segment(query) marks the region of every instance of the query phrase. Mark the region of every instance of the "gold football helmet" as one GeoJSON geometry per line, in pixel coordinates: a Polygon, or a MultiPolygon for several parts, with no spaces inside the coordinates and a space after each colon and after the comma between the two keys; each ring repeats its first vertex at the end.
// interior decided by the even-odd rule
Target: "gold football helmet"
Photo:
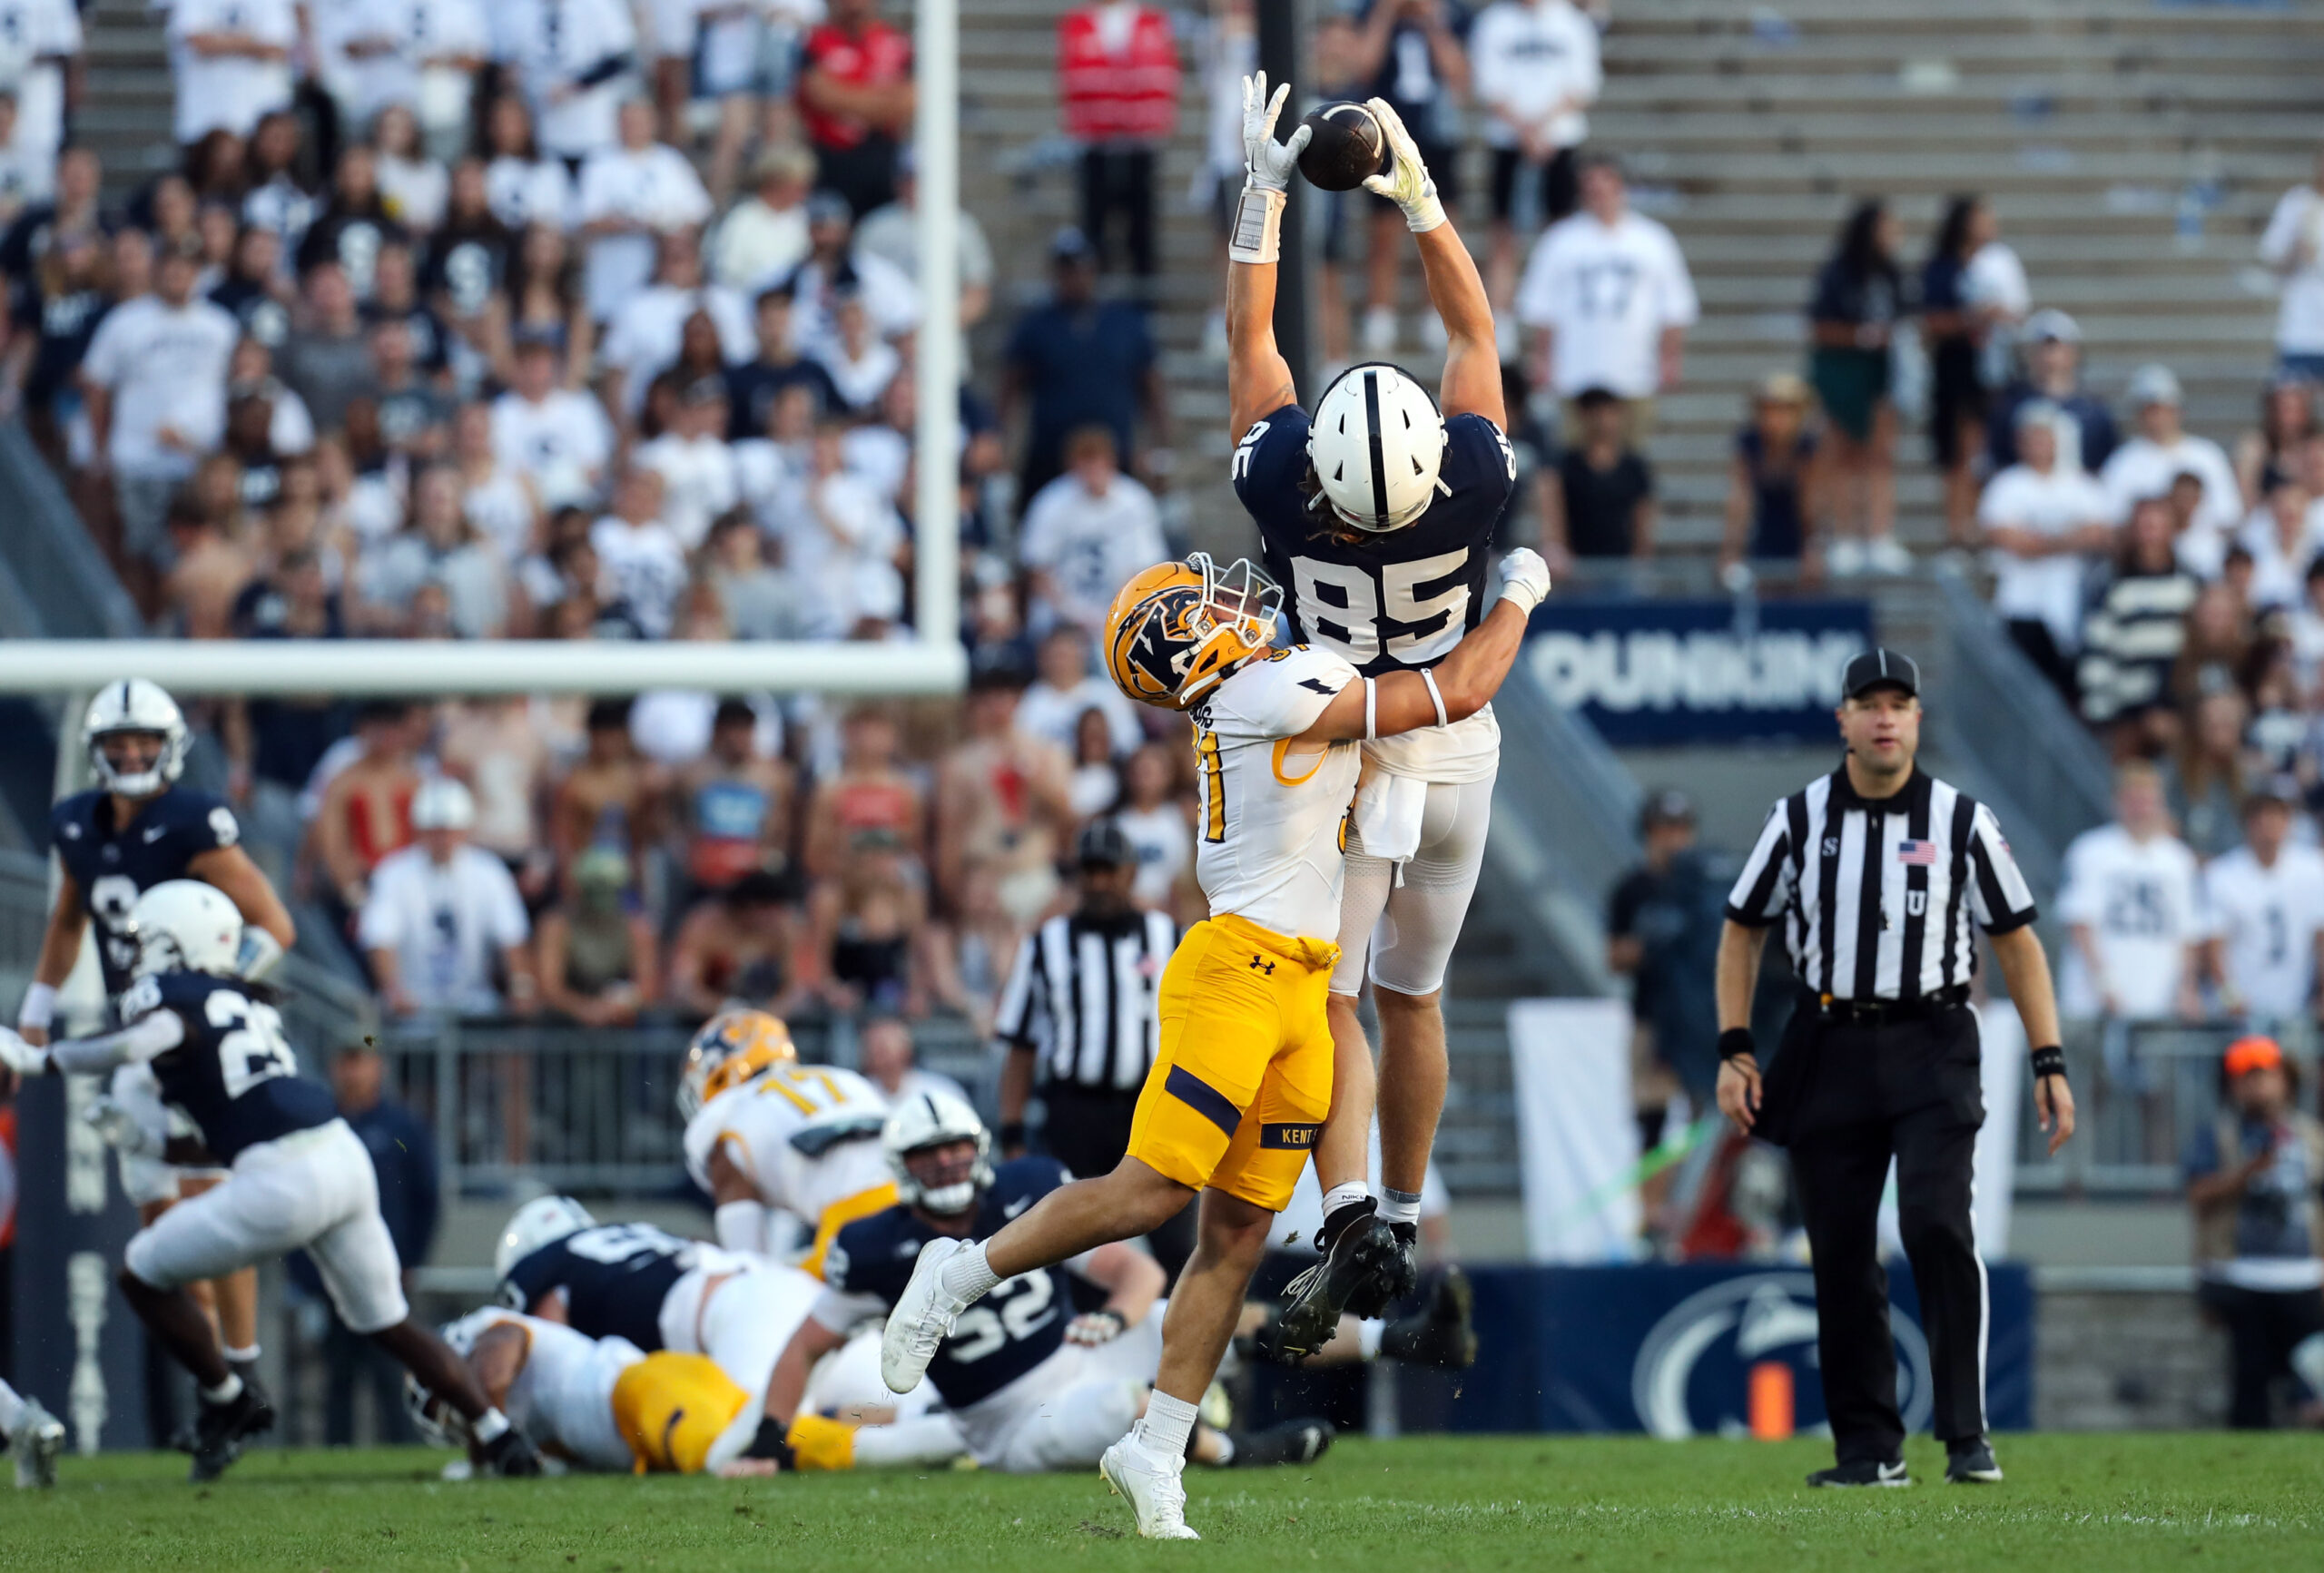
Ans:
{"type": "Polygon", "coordinates": [[[1117,595],[1108,613],[1105,655],[1109,673],[1122,693],[1140,703],[1182,712],[1197,703],[1243,660],[1268,646],[1283,597],[1279,585],[1246,558],[1223,568],[1199,551],[1185,561],[1160,564],[1134,576],[1117,595]]]}
{"type": "Polygon", "coordinates": [[[682,1117],[690,1120],[702,1106],[725,1090],[750,1079],[772,1065],[797,1060],[799,1055],[783,1021],[771,1013],[754,1009],[734,1009],[719,1013],[696,1032],[687,1050],[677,1100],[682,1117]]]}

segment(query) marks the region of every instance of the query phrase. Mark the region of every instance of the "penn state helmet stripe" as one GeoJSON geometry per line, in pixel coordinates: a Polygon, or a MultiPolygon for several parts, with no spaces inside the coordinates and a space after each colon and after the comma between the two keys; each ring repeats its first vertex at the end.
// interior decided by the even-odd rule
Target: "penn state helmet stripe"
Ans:
{"type": "Polygon", "coordinates": [[[1387,493],[1381,414],[1379,371],[1377,368],[1367,368],[1364,374],[1370,478],[1375,519],[1385,520],[1390,513],[1387,493]]]}

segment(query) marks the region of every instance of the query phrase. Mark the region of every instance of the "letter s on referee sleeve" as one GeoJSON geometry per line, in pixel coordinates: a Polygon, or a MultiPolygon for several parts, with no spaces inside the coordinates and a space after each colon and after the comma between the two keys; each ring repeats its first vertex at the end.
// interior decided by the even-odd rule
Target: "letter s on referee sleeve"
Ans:
{"type": "Polygon", "coordinates": [[[1725,914],[1729,920],[1747,927],[1763,928],[1776,921],[1788,902],[1791,884],[1791,855],[1788,818],[1786,802],[1780,801],[1772,808],[1757,842],[1728,899],[1725,914]]]}
{"type": "Polygon", "coordinates": [[[1981,802],[1974,811],[1970,835],[1970,859],[1973,873],[1973,909],[1979,925],[1989,933],[2007,932],[2032,923],[2037,915],[2035,901],[1991,810],[1981,802]]]}

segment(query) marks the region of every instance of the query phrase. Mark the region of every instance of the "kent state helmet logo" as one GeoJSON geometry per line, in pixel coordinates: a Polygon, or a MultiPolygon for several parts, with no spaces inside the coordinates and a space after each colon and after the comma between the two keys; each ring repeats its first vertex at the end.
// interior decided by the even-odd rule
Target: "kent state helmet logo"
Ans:
{"type": "MultiPolygon", "coordinates": [[[[1686,1298],[1663,1315],[1643,1340],[1632,1368],[1632,1398],[1643,1430],[1667,1440],[1700,1435],[1748,1436],[1752,1370],[1771,1362],[1789,1367],[1795,1396],[1795,1424],[1801,1432],[1826,1433],[1817,1342],[1818,1328],[1812,1274],[1805,1270],[1777,1270],[1726,1278],[1686,1298]]],[[[1897,1360],[1899,1407],[1908,1433],[1926,1430],[1932,1413],[1932,1379],[1925,1335],[1915,1321],[1892,1307],[1891,1322],[1897,1360]]]]}
{"type": "Polygon", "coordinates": [[[1198,593],[1188,587],[1154,604],[1126,649],[1126,658],[1165,692],[1172,691],[1183,678],[1191,652],[1185,643],[1189,637],[1188,614],[1199,599],[1198,593]]]}

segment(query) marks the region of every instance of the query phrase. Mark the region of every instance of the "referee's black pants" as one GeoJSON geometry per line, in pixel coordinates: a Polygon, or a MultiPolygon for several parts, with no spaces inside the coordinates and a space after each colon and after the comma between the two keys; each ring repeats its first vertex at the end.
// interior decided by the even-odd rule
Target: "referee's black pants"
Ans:
{"type": "Polygon", "coordinates": [[[1796,1013],[1777,1063],[1797,1051],[1791,1077],[1770,1068],[1770,1099],[1781,1086],[1794,1177],[1811,1249],[1817,1299],[1821,1374],[1838,1462],[1900,1459],[1904,1439],[1886,1273],[1879,1258],[1877,1220],[1890,1160],[1897,1164],[1900,1233],[1917,1287],[1933,1373],[1933,1430],[1945,1441],[1972,1440],[1984,1431],[1984,1386],[1987,1304],[1984,1272],[1975,1249],[1972,1206],[1974,1146],[1983,1117],[1975,1018],[1966,1008],[1945,1008],[1925,1018],[1869,1027],[1822,1018],[1812,1006],[1796,1013]]]}
{"type": "MultiPolygon", "coordinates": [[[[1041,1145],[1077,1177],[1094,1177],[1112,1172],[1126,1154],[1139,1090],[1097,1089],[1054,1083],[1040,1090],[1047,1115],[1041,1132],[1041,1145]]],[[[1190,1202],[1178,1214],[1146,1237],[1171,1286],[1194,1250],[1196,1234],[1196,1203],[1190,1202]]]]}

